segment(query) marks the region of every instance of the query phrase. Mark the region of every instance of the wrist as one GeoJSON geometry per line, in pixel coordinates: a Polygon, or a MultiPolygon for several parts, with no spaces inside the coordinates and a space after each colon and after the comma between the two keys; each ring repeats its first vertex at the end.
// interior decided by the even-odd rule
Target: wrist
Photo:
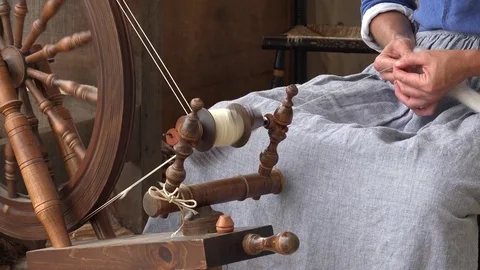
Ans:
{"type": "Polygon", "coordinates": [[[405,33],[394,33],[391,38],[390,42],[394,40],[401,39],[405,39],[409,40],[410,43],[412,47],[411,46],[412,50],[414,48],[416,44],[416,40],[414,35],[413,34],[405,33]]]}
{"type": "Polygon", "coordinates": [[[465,73],[467,78],[469,77],[473,77],[480,76],[480,51],[478,50],[465,50],[463,51],[459,51],[461,55],[459,56],[463,63],[466,63],[465,67],[466,67],[465,73]]]}
{"type": "Polygon", "coordinates": [[[412,44],[415,44],[415,38],[413,28],[411,23],[407,17],[403,14],[399,12],[395,11],[390,11],[381,14],[377,16],[371,21],[370,26],[370,31],[372,35],[374,41],[378,43],[383,48],[389,44],[392,41],[399,38],[406,38],[412,41],[412,44]]]}

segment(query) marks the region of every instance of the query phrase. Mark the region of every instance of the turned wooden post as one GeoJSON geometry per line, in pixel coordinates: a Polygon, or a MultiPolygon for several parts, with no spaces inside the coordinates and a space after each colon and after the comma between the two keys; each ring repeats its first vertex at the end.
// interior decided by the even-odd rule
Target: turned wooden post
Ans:
{"type": "Polygon", "coordinates": [[[283,255],[289,255],[294,253],[299,247],[299,238],[294,234],[290,232],[283,232],[274,236],[266,237],[262,237],[256,234],[247,234],[244,238],[243,243],[243,247],[245,252],[250,255],[256,255],[266,251],[274,252],[283,255]]]}
{"type": "Polygon", "coordinates": [[[10,198],[14,198],[18,197],[16,185],[16,181],[17,181],[16,177],[17,165],[14,153],[11,145],[9,141],[5,146],[4,150],[5,158],[5,164],[4,168],[5,172],[5,176],[6,184],[8,192],[8,197],[10,198]]]}
{"type": "Polygon", "coordinates": [[[21,49],[22,54],[27,54],[30,50],[31,46],[34,44],[37,39],[46,29],[48,23],[51,18],[57,13],[64,1],[65,0],[48,0],[43,9],[40,15],[40,18],[33,22],[31,32],[27,36],[21,49]]]}
{"type": "Polygon", "coordinates": [[[76,154],[79,158],[83,159],[85,155],[85,149],[77,134],[70,129],[66,121],[62,118],[53,110],[53,106],[52,102],[47,99],[43,96],[41,92],[36,86],[32,80],[27,79],[25,83],[28,88],[37,102],[40,109],[44,114],[48,116],[54,133],[58,134],[64,140],[65,144],[69,146],[76,154]]]}
{"type": "Polygon", "coordinates": [[[28,8],[26,2],[26,0],[17,0],[17,2],[14,9],[15,19],[14,43],[14,47],[21,48],[23,36],[23,33],[25,18],[28,12],[28,8]]]}
{"type": "Polygon", "coordinates": [[[49,174],[48,167],[44,161],[43,156],[37,144],[28,119],[19,111],[22,104],[18,99],[5,62],[0,56],[0,111],[5,117],[5,130],[8,136],[25,184],[38,219],[43,225],[53,246],[57,248],[62,247],[70,246],[71,242],[68,235],[64,218],[63,211],[55,186],[49,174]]]}
{"type": "MultiPolygon", "coordinates": [[[[70,112],[63,106],[63,96],[60,92],[57,87],[47,85],[40,81],[36,80],[38,83],[38,87],[42,92],[52,103],[54,111],[67,122],[69,129],[76,134],[82,147],[85,148],[83,142],[82,142],[70,112]]],[[[71,179],[68,183],[70,187],[76,184],[73,180],[73,177],[78,169],[82,161],[70,147],[66,145],[60,134],[54,133],[60,153],[61,153],[68,173],[71,179]]],[[[47,61],[41,61],[35,64],[37,69],[41,71],[45,74],[51,74],[51,69],[47,61]]],[[[42,49],[42,45],[36,44],[32,48],[32,54],[42,49]]]]}
{"type": "MultiPolygon", "coordinates": [[[[253,198],[268,194],[278,194],[284,190],[285,184],[285,179],[283,175],[276,167],[268,178],[260,175],[257,173],[245,175],[241,175],[229,178],[189,185],[182,185],[179,189],[180,197],[187,200],[194,199],[197,203],[197,208],[238,200],[242,201],[248,198],[253,198]],[[265,185],[268,180],[269,184],[265,185]]],[[[177,205],[168,202],[164,200],[159,200],[153,197],[148,192],[144,194],[143,203],[144,210],[149,216],[166,218],[169,214],[180,210],[177,205]]]]}
{"type": "Polygon", "coordinates": [[[25,87],[20,87],[18,90],[18,94],[19,100],[23,103],[21,111],[27,118],[32,128],[33,133],[35,134],[39,148],[49,169],[50,174],[53,180],[55,179],[53,170],[53,166],[49,159],[48,152],[42,140],[38,129],[39,125],[39,122],[34,113],[31,104],[27,91],[25,87]]]}
{"type": "Polygon", "coordinates": [[[279,157],[277,151],[278,144],[286,138],[286,134],[288,131],[288,127],[291,123],[293,118],[293,105],[292,98],[298,94],[298,88],[294,85],[289,85],[286,90],[287,95],[286,99],[282,101],[281,105],[276,109],[273,115],[267,114],[268,123],[266,127],[270,138],[270,142],[268,146],[260,155],[260,164],[258,173],[268,178],[273,168],[277,163],[279,157]]]}
{"type": "Polygon", "coordinates": [[[90,31],[80,32],[63,38],[54,45],[49,44],[44,46],[43,49],[30,55],[26,56],[25,63],[34,63],[51,58],[55,57],[59,52],[68,52],[73,50],[79,47],[81,47],[91,42],[92,36],[90,31]]]}
{"type": "Polygon", "coordinates": [[[168,192],[172,192],[182,184],[186,177],[186,173],[184,167],[184,162],[193,152],[193,145],[201,136],[201,129],[197,112],[203,108],[203,100],[196,98],[191,101],[192,112],[186,116],[186,118],[178,132],[180,136],[180,142],[174,146],[174,149],[176,156],[174,163],[167,168],[166,173],[166,178],[165,187],[168,192]]]}
{"type": "MultiPolygon", "coordinates": [[[[47,86],[47,88],[60,88],[64,92],[69,95],[73,96],[86,101],[92,103],[96,104],[98,97],[98,88],[88,85],[80,84],[74,81],[57,79],[53,73],[47,73],[42,70],[38,69],[27,68],[27,74],[31,77],[39,81],[47,86]]],[[[43,60],[44,62],[47,60],[43,60]]],[[[59,94],[61,94],[59,90],[59,94]]]]}
{"type": "Polygon", "coordinates": [[[2,35],[5,39],[6,45],[13,45],[13,34],[10,17],[11,9],[11,7],[8,1],[9,0],[0,0],[0,15],[2,23],[3,29],[3,35],[2,35]]]}

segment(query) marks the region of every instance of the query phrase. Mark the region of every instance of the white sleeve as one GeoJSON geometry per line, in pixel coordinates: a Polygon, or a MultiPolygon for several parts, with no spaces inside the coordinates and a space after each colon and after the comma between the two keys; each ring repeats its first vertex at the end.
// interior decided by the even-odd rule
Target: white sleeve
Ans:
{"type": "Polygon", "coordinates": [[[374,18],[375,17],[380,14],[389,11],[397,11],[403,14],[408,17],[413,24],[413,10],[405,6],[399,4],[393,3],[381,3],[373,6],[367,10],[364,14],[362,19],[361,30],[361,36],[364,42],[371,48],[381,53],[382,48],[376,43],[370,33],[369,25],[374,18]]]}

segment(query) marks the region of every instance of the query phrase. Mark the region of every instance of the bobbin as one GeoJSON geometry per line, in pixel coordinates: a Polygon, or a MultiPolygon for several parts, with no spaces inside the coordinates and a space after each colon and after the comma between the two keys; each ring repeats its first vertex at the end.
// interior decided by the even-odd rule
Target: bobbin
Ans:
{"type": "MultiPolygon", "coordinates": [[[[231,144],[232,147],[239,148],[245,145],[248,141],[251,135],[252,130],[265,125],[265,119],[258,110],[247,107],[248,108],[236,103],[232,103],[225,108],[240,115],[243,120],[244,128],[241,137],[235,142],[231,144]]],[[[201,136],[195,143],[194,148],[201,152],[209,151],[214,145],[216,137],[216,125],[215,120],[212,114],[209,110],[202,108],[197,112],[201,132],[201,136]]],[[[172,146],[179,142],[180,137],[178,133],[186,118],[186,116],[182,116],[177,121],[175,127],[169,130],[166,134],[166,143],[172,146]]]]}

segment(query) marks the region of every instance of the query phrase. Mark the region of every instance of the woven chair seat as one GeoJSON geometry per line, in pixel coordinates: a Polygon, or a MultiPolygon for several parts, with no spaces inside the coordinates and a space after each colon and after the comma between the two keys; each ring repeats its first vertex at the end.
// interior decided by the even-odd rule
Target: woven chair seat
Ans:
{"type": "Polygon", "coordinates": [[[360,34],[360,27],[354,26],[309,24],[307,25],[298,25],[291,29],[287,32],[279,35],[264,36],[262,42],[262,49],[303,49],[307,51],[337,52],[350,53],[377,53],[367,46],[363,41],[360,34]]]}

